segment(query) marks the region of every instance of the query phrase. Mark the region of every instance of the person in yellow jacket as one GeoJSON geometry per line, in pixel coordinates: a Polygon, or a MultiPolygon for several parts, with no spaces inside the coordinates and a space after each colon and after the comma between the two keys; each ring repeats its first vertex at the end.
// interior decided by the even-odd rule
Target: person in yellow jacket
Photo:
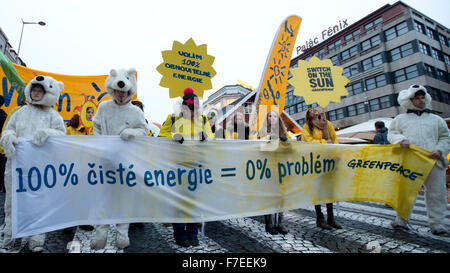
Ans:
{"type": "MultiPolygon", "coordinates": [[[[179,109],[176,110],[176,113],[168,115],[167,119],[163,124],[158,137],[164,137],[171,138],[175,141],[181,144],[187,139],[204,141],[207,139],[213,139],[214,135],[213,134],[207,117],[201,114],[199,107],[199,100],[192,88],[189,87],[184,90],[183,100],[179,109]]],[[[176,244],[184,247],[195,246],[199,246],[198,233],[198,223],[173,223],[174,237],[176,244]]]]}
{"type": "MultiPolygon", "coordinates": [[[[277,111],[271,110],[266,115],[263,121],[262,127],[260,129],[257,136],[258,139],[273,140],[279,139],[281,141],[288,141],[288,133],[285,125],[282,119],[277,111]]],[[[282,222],[283,217],[283,213],[274,213],[276,214],[265,215],[265,230],[270,234],[275,235],[279,233],[283,235],[287,234],[288,230],[284,226],[282,222]]]]}
{"type": "Polygon", "coordinates": [[[243,140],[256,139],[257,137],[255,134],[250,132],[250,130],[249,126],[245,121],[245,117],[243,113],[241,112],[237,112],[230,118],[229,122],[227,122],[225,134],[225,139],[232,139],[236,140],[238,139],[243,140]]]}
{"type": "MultiPolygon", "coordinates": [[[[311,108],[306,111],[305,118],[305,123],[303,129],[301,140],[305,142],[321,143],[326,144],[337,144],[339,143],[332,123],[328,121],[325,117],[322,117],[319,111],[313,108],[311,108]]],[[[321,228],[329,230],[333,228],[339,229],[343,228],[338,224],[337,224],[334,218],[333,209],[333,203],[326,203],[327,211],[327,221],[325,222],[323,214],[321,210],[321,205],[319,204],[315,206],[316,218],[316,225],[321,228]]]]}

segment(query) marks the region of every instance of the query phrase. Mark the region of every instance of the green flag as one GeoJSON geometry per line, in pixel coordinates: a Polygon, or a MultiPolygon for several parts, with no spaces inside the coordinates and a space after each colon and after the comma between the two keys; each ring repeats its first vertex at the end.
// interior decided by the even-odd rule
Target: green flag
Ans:
{"type": "Polygon", "coordinates": [[[11,84],[11,86],[15,88],[22,99],[23,100],[25,100],[24,91],[26,85],[25,81],[22,80],[15,69],[13,65],[1,51],[0,53],[0,65],[4,73],[11,84]]]}

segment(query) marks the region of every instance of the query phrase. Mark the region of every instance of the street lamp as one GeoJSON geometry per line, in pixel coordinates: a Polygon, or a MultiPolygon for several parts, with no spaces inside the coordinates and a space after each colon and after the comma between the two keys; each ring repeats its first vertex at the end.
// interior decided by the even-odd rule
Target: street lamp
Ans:
{"type": "Polygon", "coordinates": [[[26,24],[37,24],[43,26],[47,25],[46,24],[46,23],[42,21],[36,22],[27,22],[23,21],[23,18],[22,20],[22,24],[23,22],[22,28],[19,44],[18,50],[16,58],[16,62],[18,61],[21,45],[23,33],[25,23],[26,24]]]}

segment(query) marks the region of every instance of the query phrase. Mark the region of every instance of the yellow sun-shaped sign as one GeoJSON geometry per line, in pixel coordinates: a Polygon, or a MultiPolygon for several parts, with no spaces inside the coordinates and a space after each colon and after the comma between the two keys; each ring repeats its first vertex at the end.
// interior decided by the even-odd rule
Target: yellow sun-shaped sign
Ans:
{"type": "Polygon", "coordinates": [[[92,130],[93,125],[92,124],[92,120],[88,120],[86,116],[86,113],[89,108],[92,108],[94,114],[94,116],[97,111],[98,105],[92,98],[87,98],[89,97],[84,94],[81,95],[85,98],[84,102],[80,106],[76,106],[74,109],[74,113],[78,114],[80,117],[80,121],[79,126],[77,129],[84,127],[85,129],[86,134],[90,135],[92,130]]]}
{"type": "Polygon", "coordinates": [[[169,95],[171,99],[180,96],[184,96],[183,92],[186,87],[192,87],[198,97],[202,98],[204,90],[207,90],[212,88],[211,78],[216,75],[216,71],[213,69],[212,64],[215,58],[213,56],[207,55],[207,48],[205,44],[197,46],[191,37],[184,45],[174,40],[172,50],[164,51],[162,52],[163,62],[157,67],[157,71],[163,76],[160,82],[160,86],[169,88],[169,95]]]}
{"type": "Polygon", "coordinates": [[[322,61],[318,58],[314,56],[309,61],[299,60],[297,68],[290,69],[293,76],[288,82],[295,87],[293,95],[304,97],[306,105],[309,105],[315,103],[319,104],[323,109],[331,102],[335,102],[340,103],[341,96],[347,96],[349,92],[345,89],[345,85],[350,81],[346,77],[342,76],[342,68],[338,66],[333,66],[331,60],[327,59],[322,61]]]}

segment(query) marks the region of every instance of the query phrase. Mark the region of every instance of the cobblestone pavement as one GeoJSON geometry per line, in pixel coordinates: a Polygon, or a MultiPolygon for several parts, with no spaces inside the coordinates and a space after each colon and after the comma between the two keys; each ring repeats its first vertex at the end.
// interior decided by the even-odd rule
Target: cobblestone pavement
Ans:
{"type": "MultiPolygon", "coordinates": [[[[146,223],[140,228],[130,228],[129,234],[131,246],[124,250],[120,250],[115,247],[115,230],[112,225],[109,231],[107,246],[102,250],[94,251],[90,249],[89,242],[94,233],[76,228],[69,232],[57,231],[48,233],[44,252],[51,253],[79,252],[86,253],[219,253],[365,253],[370,252],[393,253],[450,253],[450,238],[434,236],[430,232],[428,227],[423,196],[419,196],[413,208],[409,231],[396,231],[390,225],[395,215],[394,210],[383,204],[367,202],[340,202],[335,208],[335,216],[344,229],[323,230],[316,227],[314,207],[299,209],[286,212],[284,222],[289,230],[288,235],[270,235],[264,231],[264,217],[260,216],[205,223],[204,232],[199,233],[200,246],[184,248],[175,244],[173,237],[173,230],[171,224],[153,223],[146,223]],[[68,249],[68,243],[72,241],[72,247],[68,249]]],[[[22,242],[21,254],[29,252],[26,238],[22,242]]],[[[450,205],[448,205],[446,223],[448,229],[450,220],[450,205]]],[[[0,216],[0,223],[3,223],[4,214],[2,208],[0,216]]],[[[0,203],[4,203],[4,193],[0,197],[0,203]]]]}

